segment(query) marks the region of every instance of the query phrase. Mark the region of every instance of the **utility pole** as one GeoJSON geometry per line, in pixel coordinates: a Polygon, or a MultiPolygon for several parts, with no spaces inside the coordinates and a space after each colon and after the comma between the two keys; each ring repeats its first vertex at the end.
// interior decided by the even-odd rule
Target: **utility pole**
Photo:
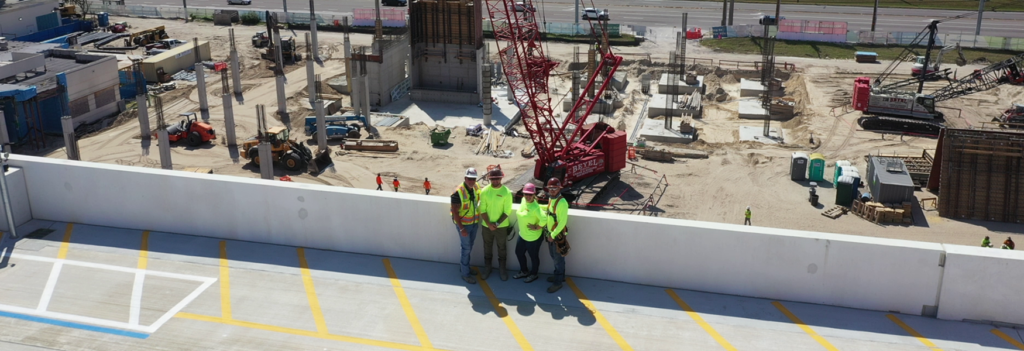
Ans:
{"type": "Polygon", "coordinates": [[[723,0],[723,8],[721,24],[723,27],[727,25],[728,5],[728,0],[723,0]]]}
{"type": "Polygon", "coordinates": [[[183,1],[183,5],[184,11],[185,22],[188,23],[189,17],[187,9],[187,0],[181,0],[183,1]]]}
{"type": "Polygon", "coordinates": [[[780,25],[781,23],[780,15],[781,5],[781,0],[777,0],[775,16],[775,22],[776,26],[780,25]]]}
{"type": "Polygon", "coordinates": [[[982,24],[985,1],[986,0],[980,0],[979,8],[977,18],[977,23],[975,35],[977,36],[980,35],[981,26],[982,24]]]}
{"type": "MultiPolygon", "coordinates": [[[[729,26],[733,26],[734,22],[733,22],[735,6],[735,0],[730,0],[729,10],[728,19],[728,24],[729,26]]],[[[684,27],[684,33],[686,29],[684,27]]]]}
{"type": "MultiPolygon", "coordinates": [[[[876,26],[878,10],[879,0],[875,0],[874,2],[873,17],[872,16],[871,32],[875,32],[876,30],[876,26]]],[[[984,2],[984,0],[981,1],[984,2]]]]}

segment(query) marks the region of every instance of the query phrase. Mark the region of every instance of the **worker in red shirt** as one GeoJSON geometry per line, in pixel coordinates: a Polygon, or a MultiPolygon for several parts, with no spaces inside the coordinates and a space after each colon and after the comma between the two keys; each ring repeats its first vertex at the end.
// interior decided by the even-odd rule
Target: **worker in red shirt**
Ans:
{"type": "Polygon", "coordinates": [[[382,191],[382,186],[383,182],[382,181],[381,175],[379,172],[376,177],[377,190],[380,191],[382,191]]]}
{"type": "Polygon", "coordinates": [[[426,195],[429,195],[431,188],[431,183],[430,183],[428,178],[425,178],[425,180],[423,184],[423,186],[425,190],[426,195]]]}
{"type": "Polygon", "coordinates": [[[397,177],[394,177],[393,182],[394,191],[397,192],[400,186],[400,183],[397,177]]]}

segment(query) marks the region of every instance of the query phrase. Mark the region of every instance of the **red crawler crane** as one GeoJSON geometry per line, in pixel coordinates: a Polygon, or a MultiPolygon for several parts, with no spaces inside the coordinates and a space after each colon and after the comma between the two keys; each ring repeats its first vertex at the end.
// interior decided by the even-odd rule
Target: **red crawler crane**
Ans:
{"type": "MultiPolygon", "coordinates": [[[[515,100],[521,111],[522,120],[535,146],[538,156],[534,177],[543,180],[553,177],[572,182],[605,172],[617,172],[625,167],[626,157],[626,134],[603,123],[584,124],[598,100],[581,96],[575,103],[565,119],[560,121],[554,117],[548,87],[548,77],[557,64],[546,56],[541,45],[541,35],[531,0],[527,0],[517,9],[516,0],[487,0],[486,4],[503,68],[515,100]]],[[[601,97],[623,58],[612,53],[609,45],[598,45],[599,61],[593,75],[581,91],[590,91],[598,76],[607,70],[607,74],[594,96],[601,97]]],[[[598,38],[597,25],[600,29],[601,39],[606,39],[606,22],[590,18],[591,32],[598,38]]],[[[598,40],[604,44],[608,40],[598,40]]]]}

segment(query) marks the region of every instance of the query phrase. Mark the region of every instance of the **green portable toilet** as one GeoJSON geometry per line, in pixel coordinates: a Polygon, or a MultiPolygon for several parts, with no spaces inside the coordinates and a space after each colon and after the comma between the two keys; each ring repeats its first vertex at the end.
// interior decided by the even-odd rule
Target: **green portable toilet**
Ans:
{"type": "Polygon", "coordinates": [[[850,161],[840,160],[835,163],[834,167],[833,186],[837,188],[839,177],[843,175],[843,167],[847,167],[851,166],[850,161]]]}
{"type": "Polygon", "coordinates": [[[825,159],[823,155],[819,153],[812,153],[810,157],[808,169],[808,179],[811,181],[824,181],[825,163],[825,159]]]}
{"type": "Polygon", "coordinates": [[[835,204],[848,207],[852,205],[856,192],[854,184],[854,178],[850,175],[844,175],[839,177],[836,188],[836,195],[835,204]]]}

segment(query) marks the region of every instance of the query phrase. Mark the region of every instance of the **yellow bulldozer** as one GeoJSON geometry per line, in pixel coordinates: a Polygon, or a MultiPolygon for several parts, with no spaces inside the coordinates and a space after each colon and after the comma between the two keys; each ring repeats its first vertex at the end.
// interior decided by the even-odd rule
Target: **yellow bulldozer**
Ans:
{"type": "Polygon", "coordinates": [[[77,9],[76,5],[61,2],[57,4],[61,18],[72,18],[77,19],[83,17],[77,13],[77,9]]]}
{"type": "Polygon", "coordinates": [[[262,161],[259,155],[258,146],[262,139],[270,142],[271,146],[272,161],[280,165],[287,171],[300,171],[306,168],[312,175],[318,175],[333,165],[329,150],[316,155],[304,144],[289,138],[289,130],[282,126],[269,128],[267,131],[245,141],[240,148],[241,157],[248,160],[258,167],[262,161]]]}

